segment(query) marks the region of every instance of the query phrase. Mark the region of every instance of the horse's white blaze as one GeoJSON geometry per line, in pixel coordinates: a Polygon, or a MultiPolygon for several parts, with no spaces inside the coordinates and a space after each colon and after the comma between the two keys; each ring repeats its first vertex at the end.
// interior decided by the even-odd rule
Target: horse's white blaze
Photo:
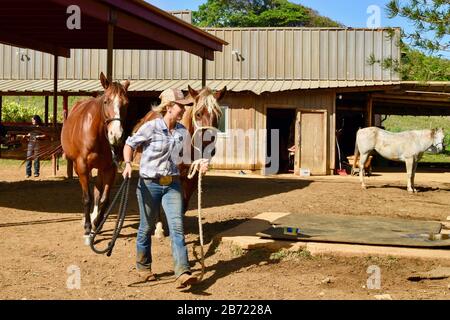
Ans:
{"type": "Polygon", "coordinates": [[[93,223],[97,217],[99,213],[98,209],[98,205],[95,205],[93,209],[93,211],[90,216],[91,216],[91,223],[93,223]]]}
{"type": "MultiPolygon", "coordinates": [[[[123,133],[123,129],[121,126],[121,122],[117,120],[115,120],[109,123],[108,132],[108,139],[110,143],[110,144],[114,144],[118,141],[119,141],[123,133]]],[[[114,118],[119,119],[120,119],[120,99],[118,95],[116,95],[113,100],[114,114],[115,112],[114,118]]]]}

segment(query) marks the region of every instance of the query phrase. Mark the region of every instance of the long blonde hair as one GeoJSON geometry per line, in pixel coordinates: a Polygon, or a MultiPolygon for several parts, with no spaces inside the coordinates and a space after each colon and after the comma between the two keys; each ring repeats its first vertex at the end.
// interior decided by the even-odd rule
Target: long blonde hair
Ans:
{"type": "Polygon", "coordinates": [[[162,102],[158,105],[152,105],[152,111],[153,111],[163,116],[166,114],[167,110],[167,109],[171,104],[171,102],[169,101],[164,101],[166,102],[162,102]]]}

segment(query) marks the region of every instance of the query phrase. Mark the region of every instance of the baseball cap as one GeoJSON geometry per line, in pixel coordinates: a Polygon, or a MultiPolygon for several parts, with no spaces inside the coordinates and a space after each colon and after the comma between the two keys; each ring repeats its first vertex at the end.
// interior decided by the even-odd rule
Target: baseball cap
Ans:
{"type": "Polygon", "coordinates": [[[160,94],[159,98],[161,99],[161,103],[165,103],[169,102],[176,103],[182,105],[189,105],[194,103],[194,99],[190,96],[186,98],[180,89],[170,88],[165,90],[160,94]]]}

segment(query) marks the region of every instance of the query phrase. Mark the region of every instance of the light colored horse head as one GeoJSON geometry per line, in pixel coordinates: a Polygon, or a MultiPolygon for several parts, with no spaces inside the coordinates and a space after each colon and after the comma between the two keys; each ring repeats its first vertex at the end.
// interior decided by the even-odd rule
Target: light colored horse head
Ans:
{"type": "Polygon", "coordinates": [[[181,122],[186,127],[192,138],[192,144],[196,146],[194,148],[201,152],[203,157],[210,159],[215,153],[215,146],[220,118],[223,116],[221,108],[218,102],[223,98],[227,90],[226,86],[221,90],[214,91],[207,87],[205,87],[198,91],[188,86],[189,94],[194,101],[194,106],[186,108],[186,111],[181,122]],[[204,153],[200,149],[209,151],[204,153]]]}
{"type": "Polygon", "coordinates": [[[436,129],[432,129],[431,132],[432,137],[433,141],[431,148],[430,146],[430,151],[434,152],[435,153],[441,153],[444,149],[444,140],[445,136],[444,129],[442,128],[438,128],[436,129]]]}

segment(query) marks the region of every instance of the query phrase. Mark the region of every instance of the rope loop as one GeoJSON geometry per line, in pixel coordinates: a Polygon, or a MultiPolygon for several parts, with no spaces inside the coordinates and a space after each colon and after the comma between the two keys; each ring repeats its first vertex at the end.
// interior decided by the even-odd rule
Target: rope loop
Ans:
{"type": "Polygon", "coordinates": [[[130,177],[125,177],[119,189],[110,205],[107,210],[101,222],[96,230],[90,234],[90,246],[93,251],[98,254],[106,253],[108,257],[112,254],[113,248],[122,228],[125,219],[128,200],[130,181],[130,177]],[[95,248],[94,241],[96,236],[101,232],[103,226],[111,212],[116,203],[120,197],[119,211],[111,240],[106,248],[102,250],[95,248]]]}

